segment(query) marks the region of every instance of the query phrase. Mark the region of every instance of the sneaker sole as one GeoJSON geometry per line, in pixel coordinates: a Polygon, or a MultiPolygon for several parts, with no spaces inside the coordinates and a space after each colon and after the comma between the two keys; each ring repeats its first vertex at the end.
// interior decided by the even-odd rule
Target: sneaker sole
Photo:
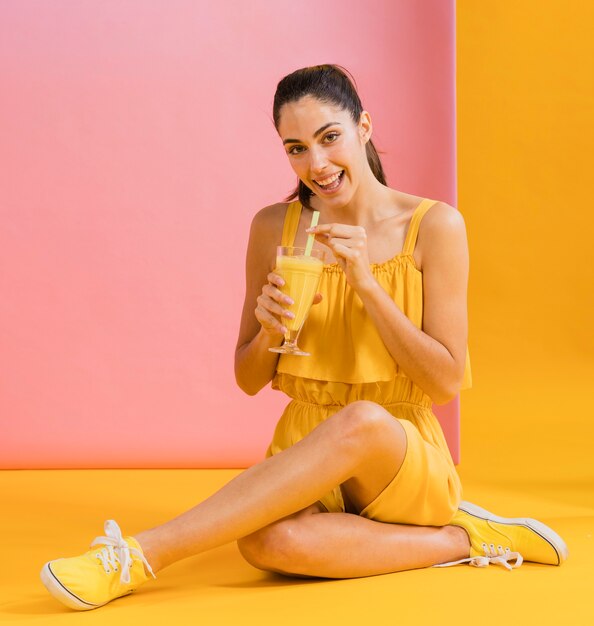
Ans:
{"type": "Polygon", "coordinates": [[[495,522],[506,525],[522,525],[532,530],[549,543],[555,551],[559,562],[555,565],[561,565],[567,558],[569,554],[567,546],[563,539],[549,527],[542,523],[532,518],[506,518],[497,516],[490,512],[478,506],[468,502],[462,501],[458,508],[463,511],[478,518],[495,522]]]}
{"type": "Polygon", "coordinates": [[[104,605],[102,604],[93,604],[83,600],[68,590],[59,580],[54,574],[51,569],[51,562],[47,562],[43,567],[40,574],[41,581],[52,596],[67,607],[77,610],[91,610],[104,605]]]}

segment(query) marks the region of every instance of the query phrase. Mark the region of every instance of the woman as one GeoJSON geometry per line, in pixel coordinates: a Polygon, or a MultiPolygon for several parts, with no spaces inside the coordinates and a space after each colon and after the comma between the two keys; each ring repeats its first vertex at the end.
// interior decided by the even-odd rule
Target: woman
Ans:
{"type": "Polygon", "coordinates": [[[247,288],[235,359],[236,381],[251,396],[270,382],[292,398],[277,425],[264,461],[247,469],[202,503],[163,525],[124,539],[114,520],[105,523],[105,536],[95,538],[94,548],[82,556],[46,562],[40,576],[52,595],[74,609],[89,610],[130,592],[171,563],[236,539],[242,555],[256,567],[292,576],[346,578],[467,562],[480,567],[497,561],[510,569],[527,560],[558,565],[567,557],[567,547],[556,533],[536,520],[500,518],[461,499],[462,488],[441,428],[431,409],[432,403],[444,404],[470,385],[467,333],[468,248],[462,215],[448,204],[400,192],[387,186],[379,158],[371,140],[372,122],[347,74],[339,66],[325,65],[299,69],[279,82],[274,102],[274,123],[300,183],[287,202],[265,207],[253,219],[247,254],[247,288]],[[325,265],[318,294],[300,337],[301,347],[312,351],[310,357],[277,354],[268,350],[283,343],[284,321],[291,316],[281,277],[273,271],[276,245],[304,245],[310,232],[332,262],[325,265]],[[320,225],[308,230],[313,210],[320,211],[320,225]]]}

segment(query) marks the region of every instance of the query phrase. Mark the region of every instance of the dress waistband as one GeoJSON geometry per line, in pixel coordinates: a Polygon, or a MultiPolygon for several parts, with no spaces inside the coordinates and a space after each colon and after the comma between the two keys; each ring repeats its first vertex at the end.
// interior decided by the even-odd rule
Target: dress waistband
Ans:
{"type": "MultiPolygon", "coordinates": [[[[291,402],[310,406],[318,408],[343,408],[354,402],[360,401],[362,400],[354,400],[347,404],[340,404],[336,403],[332,404],[322,404],[308,401],[297,398],[291,398],[291,402]]],[[[407,405],[422,408],[431,408],[424,404],[416,403],[414,402],[404,401],[386,402],[388,403],[371,401],[383,407],[391,407],[401,405],[407,405]]]]}
{"type": "Polygon", "coordinates": [[[399,376],[387,381],[380,381],[369,383],[350,384],[338,382],[314,380],[277,372],[272,381],[272,388],[282,391],[292,399],[313,406],[343,407],[355,401],[362,400],[371,401],[382,406],[390,407],[400,405],[415,406],[420,408],[431,409],[433,403],[430,397],[426,394],[407,377],[399,376]]]}

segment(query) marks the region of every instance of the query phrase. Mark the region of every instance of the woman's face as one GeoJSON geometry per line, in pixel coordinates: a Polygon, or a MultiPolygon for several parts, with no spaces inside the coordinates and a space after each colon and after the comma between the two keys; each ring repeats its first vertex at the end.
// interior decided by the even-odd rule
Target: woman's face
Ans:
{"type": "Polygon", "coordinates": [[[368,113],[364,111],[358,125],[354,123],[349,112],[332,104],[322,102],[314,97],[306,96],[297,101],[284,104],[281,109],[278,130],[291,166],[301,181],[317,196],[326,203],[337,203],[343,205],[349,202],[369,168],[366,155],[365,145],[371,134],[371,125],[368,113]]]}

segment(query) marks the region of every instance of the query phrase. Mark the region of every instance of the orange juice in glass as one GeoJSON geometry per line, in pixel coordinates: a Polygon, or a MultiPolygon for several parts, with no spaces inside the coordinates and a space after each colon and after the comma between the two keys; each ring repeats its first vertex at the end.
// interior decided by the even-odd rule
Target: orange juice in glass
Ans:
{"type": "Polygon", "coordinates": [[[292,299],[295,304],[284,307],[295,315],[294,319],[284,318],[283,324],[287,330],[283,344],[279,347],[268,349],[273,352],[305,356],[311,355],[301,350],[297,344],[297,339],[303,325],[312,305],[314,297],[317,292],[324,265],[325,251],[312,249],[309,255],[306,255],[306,248],[278,246],[277,252],[275,273],[281,276],[285,282],[281,291],[292,299]]]}

